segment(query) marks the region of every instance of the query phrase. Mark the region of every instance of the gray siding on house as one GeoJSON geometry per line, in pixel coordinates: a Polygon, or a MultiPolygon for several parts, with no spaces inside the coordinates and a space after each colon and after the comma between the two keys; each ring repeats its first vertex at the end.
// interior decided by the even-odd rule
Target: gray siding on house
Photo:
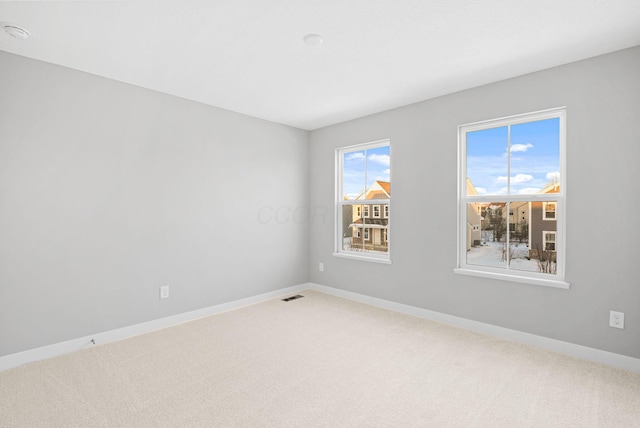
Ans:
{"type": "Polygon", "coordinates": [[[531,237],[530,248],[533,252],[537,254],[539,250],[544,250],[543,239],[543,231],[557,231],[557,221],[545,220],[543,218],[542,202],[533,202],[531,206],[530,233],[531,237]]]}

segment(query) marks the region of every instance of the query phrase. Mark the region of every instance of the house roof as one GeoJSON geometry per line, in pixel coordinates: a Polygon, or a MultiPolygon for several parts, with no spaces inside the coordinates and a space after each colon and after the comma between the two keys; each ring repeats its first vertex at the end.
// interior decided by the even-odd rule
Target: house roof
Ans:
{"type": "Polygon", "coordinates": [[[467,195],[478,195],[478,193],[476,189],[471,180],[467,177],[466,179],[466,183],[467,195]]]}
{"type": "Polygon", "coordinates": [[[390,195],[390,182],[384,181],[376,181],[388,195],[390,195]]]}
{"type": "Polygon", "coordinates": [[[386,227],[388,224],[388,219],[369,218],[368,217],[364,223],[362,218],[360,218],[355,221],[351,223],[349,227],[362,227],[363,225],[375,227],[373,226],[381,226],[386,227]]]}
{"type": "Polygon", "coordinates": [[[560,189],[560,183],[558,182],[556,182],[551,184],[545,188],[539,191],[538,193],[559,193],[560,189]]]}
{"type": "Polygon", "coordinates": [[[362,193],[355,199],[359,200],[366,199],[368,200],[373,199],[390,199],[390,182],[377,180],[372,184],[370,188],[366,190],[362,193]]]}

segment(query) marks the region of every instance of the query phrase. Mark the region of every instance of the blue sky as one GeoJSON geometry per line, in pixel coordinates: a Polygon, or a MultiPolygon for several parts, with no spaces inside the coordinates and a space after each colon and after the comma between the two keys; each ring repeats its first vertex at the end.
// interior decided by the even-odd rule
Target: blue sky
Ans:
{"type": "Polygon", "coordinates": [[[367,188],[376,180],[386,181],[390,181],[390,146],[379,147],[379,148],[363,150],[346,153],[343,156],[343,194],[348,196],[350,199],[354,199],[367,188]]]}
{"type": "Polygon", "coordinates": [[[508,157],[508,127],[503,127],[486,129],[467,133],[467,175],[480,195],[525,194],[536,193],[544,188],[551,181],[559,178],[560,163],[559,146],[559,118],[545,119],[511,126],[511,153],[508,157]],[[511,184],[508,190],[508,170],[509,160],[511,165],[511,184]]]}

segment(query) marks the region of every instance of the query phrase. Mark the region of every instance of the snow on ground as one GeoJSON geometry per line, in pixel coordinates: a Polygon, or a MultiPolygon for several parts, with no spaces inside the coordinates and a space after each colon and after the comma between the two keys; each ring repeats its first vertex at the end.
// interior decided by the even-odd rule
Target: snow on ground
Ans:
{"type": "MultiPolygon", "coordinates": [[[[503,253],[505,250],[505,244],[501,242],[494,242],[490,241],[482,244],[481,246],[472,247],[467,253],[467,263],[470,264],[503,268],[507,268],[506,256],[503,260],[503,253]]],[[[526,244],[522,243],[515,243],[511,245],[512,251],[510,269],[534,272],[538,272],[538,268],[537,261],[533,259],[529,260],[526,259],[529,250],[526,244]]]]}

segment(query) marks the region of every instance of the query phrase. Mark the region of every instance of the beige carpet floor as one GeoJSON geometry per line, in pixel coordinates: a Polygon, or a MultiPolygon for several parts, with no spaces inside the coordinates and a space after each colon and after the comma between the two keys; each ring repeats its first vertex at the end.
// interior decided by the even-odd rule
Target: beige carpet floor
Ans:
{"type": "Polygon", "coordinates": [[[275,299],[140,336],[0,372],[0,427],[477,427],[640,427],[640,374],[617,369],[311,291],[303,291],[304,298],[287,302],[275,299]]]}

